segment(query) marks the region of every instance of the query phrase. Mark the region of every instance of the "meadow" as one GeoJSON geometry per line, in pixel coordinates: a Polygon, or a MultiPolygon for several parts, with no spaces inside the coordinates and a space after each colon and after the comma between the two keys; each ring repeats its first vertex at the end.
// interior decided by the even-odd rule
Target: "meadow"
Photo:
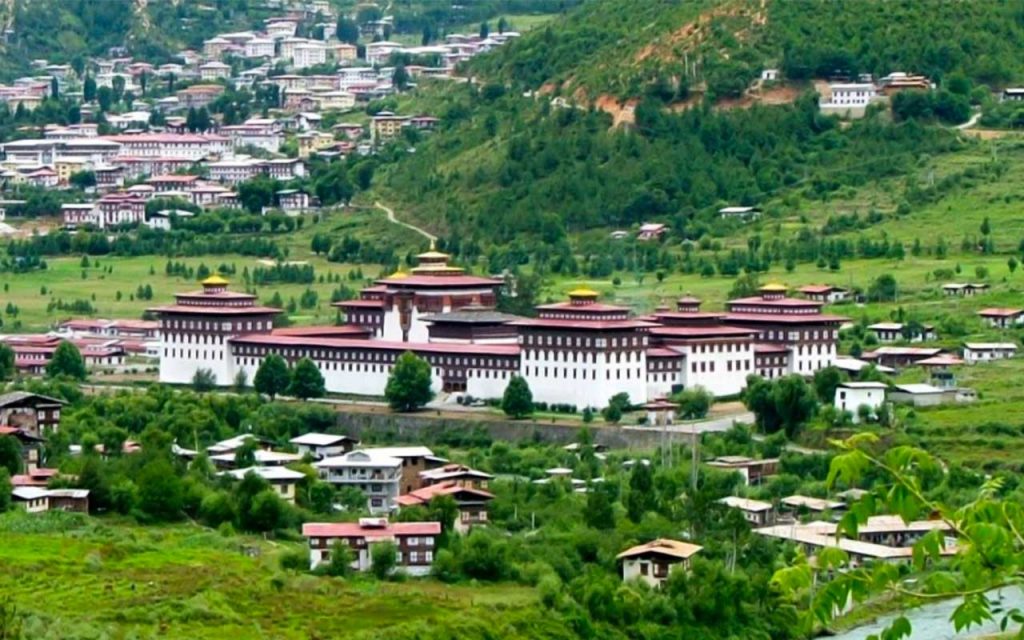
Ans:
{"type": "Polygon", "coordinates": [[[412,579],[402,582],[381,582],[358,576],[345,580],[280,570],[278,561],[284,552],[304,549],[304,543],[264,540],[260,537],[225,535],[195,525],[141,526],[122,519],[76,517],[58,512],[41,516],[14,512],[0,516],[0,567],[0,598],[9,597],[23,616],[26,638],[89,638],[276,639],[411,637],[426,624],[455,630],[472,621],[484,623],[531,606],[536,601],[531,589],[515,586],[449,586],[430,580],[412,579]]]}

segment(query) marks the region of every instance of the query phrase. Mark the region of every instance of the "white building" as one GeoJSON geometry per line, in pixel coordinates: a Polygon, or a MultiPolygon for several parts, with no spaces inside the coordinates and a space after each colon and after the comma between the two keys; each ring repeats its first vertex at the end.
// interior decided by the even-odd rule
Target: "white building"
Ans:
{"type": "Polygon", "coordinates": [[[880,382],[846,382],[840,384],[835,391],[834,405],[838,410],[850,412],[854,423],[858,423],[860,419],[859,412],[861,406],[865,406],[871,409],[872,414],[876,414],[878,409],[884,404],[886,395],[887,385],[880,382]]]}
{"type": "Polygon", "coordinates": [[[657,539],[650,542],[635,546],[619,554],[617,558],[621,566],[623,581],[640,580],[652,587],[659,587],[666,582],[671,572],[688,569],[691,558],[701,551],[703,547],[689,543],[668,539],[657,539]]]}
{"type": "Polygon", "coordinates": [[[244,54],[245,58],[259,58],[263,57],[270,58],[274,57],[276,44],[273,38],[254,37],[245,43],[244,54]]]}
{"type": "Polygon", "coordinates": [[[350,486],[358,489],[367,496],[369,511],[374,514],[387,513],[393,508],[399,492],[402,475],[402,459],[382,454],[378,451],[356,449],[340,456],[328,457],[314,464],[319,473],[321,479],[338,487],[350,486]]]}
{"type": "Polygon", "coordinates": [[[963,353],[963,360],[969,364],[1012,358],[1016,355],[1017,347],[1016,343],[979,343],[971,342],[964,344],[963,353]]]}
{"type": "Polygon", "coordinates": [[[386,63],[393,53],[402,51],[403,47],[400,43],[388,41],[370,42],[365,47],[365,57],[367,64],[374,65],[381,65],[386,63]]]}
{"type": "Polygon", "coordinates": [[[326,63],[326,47],[323,43],[315,41],[307,41],[293,46],[291,59],[295,69],[302,69],[326,63]]]}
{"type": "Polygon", "coordinates": [[[344,435],[317,433],[310,432],[291,439],[289,442],[295,446],[299,454],[304,456],[309,455],[317,460],[344,455],[358,445],[359,441],[348,436],[344,435]]]}
{"type": "Polygon", "coordinates": [[[306,478],[305,474],[282,466],[255,466],[247,468],[231,470],[222,473],[238,480],[241,480],[251,473],[255,474],[268,482],[279,497],[288,502],[294,504],[297,484],[306,478]]]}
{"type": "Polygon", "coordinates": [[[868,106],[882,98],[873,83],[830,83],[827,94],[819,104],[820,110],[824,113],[856,118],[863,116],[868,106]]]}
{"type": "Polygon", "coordinates": [[[441,534],[441,524],[437,522],[401,522],[389,523],[386,518],[362,518],[356,523],[304,523],[301,534],[309,539],[311,569],[329,561],[337,545],[347,545],[352,555],[351,569],[364,572],[372,567],[372,546],[384,542],[393,543],[397,549],[396,564],[401,571],[416,576],[428,575],[433,560],[437,537],[441,534]]]}
{"type": "Polygon", "coordinates": [[[231,75],[231,69],[230,65],[217,61],[211,61],[199,66],[200,78],[204,81],[214,81],[220,79],[228,79],[231,75]]]}

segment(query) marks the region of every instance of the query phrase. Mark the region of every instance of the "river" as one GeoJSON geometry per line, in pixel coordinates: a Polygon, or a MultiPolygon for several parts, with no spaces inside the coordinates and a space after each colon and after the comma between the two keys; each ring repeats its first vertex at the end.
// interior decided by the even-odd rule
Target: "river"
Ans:
{"type": "MultiPolygon", "coordinates": [[[[950,620],[951,615],[960,602],[955,599],[927,604],[903,613],[912,624],[913,631],[910,640],[963,640],[988,636],[999,631],[998,616],[997,621],[956,633],[950,620]]],[[[832,637],[831,640],[866,640],[870,634],[877,634],[900,614],[891,614],[880,618],[875,622],[860,626],[832,637]]],[[[989,598],[1001,597],[1001,603],[1004,608],[1024,607],[1024,593],[1018,587],[1008,587],[1003,589],[989,592],[989,598]]]]}

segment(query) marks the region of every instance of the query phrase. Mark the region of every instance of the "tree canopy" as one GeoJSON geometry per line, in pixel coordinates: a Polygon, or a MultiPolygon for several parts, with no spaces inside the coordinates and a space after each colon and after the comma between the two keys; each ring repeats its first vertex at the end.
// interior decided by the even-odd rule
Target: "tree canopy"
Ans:
{"type": "Polygon", "coordinates": [[[87,375],[87,371],[84,359],[76,346],[68,341],[62,341],[55,350],[53,355],[46,367],[46,372],[49,377],[59,377],[64,376],[84,381],[87,375]]]}
{"type": "Polygon", "coordinates": [[[253,386],[257,392],[267,395],[272,399],[278,395],[286,392],[291,383],[291,376],[287,362],[278,354],[269,354],[261,363],[253,379],[253,386]]]}
{"type": "Polygon", "coordinates": [[[421,408],[433,398],[433,392],[431,388],[431,374],[429,362],[407,351],[398,358],[389,376],[385,391],[385,395],[391,407],[398,411],[408,412],[421,408]]]}

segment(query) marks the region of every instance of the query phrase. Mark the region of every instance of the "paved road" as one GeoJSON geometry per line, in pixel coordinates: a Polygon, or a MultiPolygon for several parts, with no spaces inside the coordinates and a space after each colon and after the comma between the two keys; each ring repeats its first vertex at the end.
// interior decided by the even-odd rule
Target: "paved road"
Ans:
{"type": "Polygon", "coordinates": [[[374,204],[375,207],[382,210],[386,213],[388,221],[395,224],[405,227],[425,237],[429,240],[433,242],[437,240],[437,236],[431,234],[425,230],[409,223],[398,220],[395,216],[394,210],[386,206],[377,200],[374,204]]]}
{"type": "MultiPolygon", "coordinates": [[[[719,432],[727,431],[733,427],[736,422],[752,423],[754,419],[753,414],[749,412],[742,412],[695,422],[670,425],[664,429],[672,433],[691,434],[695,431],[698,433],[719,432]]],[[[638,430],[651,431],[654,427],[643,425],[623,426],[624,430],[638,430]]]]}

